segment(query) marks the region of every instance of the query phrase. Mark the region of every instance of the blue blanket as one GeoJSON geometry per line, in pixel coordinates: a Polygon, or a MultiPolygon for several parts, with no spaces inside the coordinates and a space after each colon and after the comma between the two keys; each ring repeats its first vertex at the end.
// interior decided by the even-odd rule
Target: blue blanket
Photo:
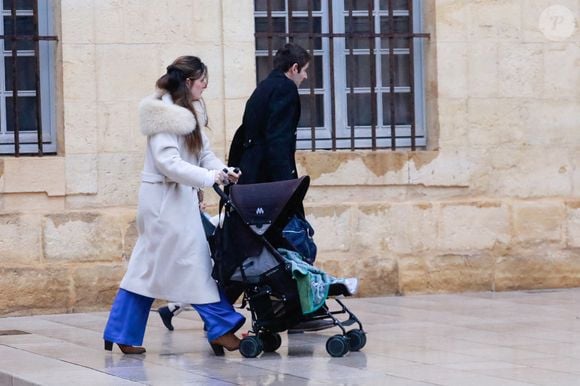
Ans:
{"type": "Polygon", "coordinates": [[[325,302],[327,298],[330,285],[336,283],[344,283],[344,279],[338,279],[320,270],[304,261],[299,253],[280,248],[278,251],[291,266],[292,277],[296,280],[300,302],[303,314],[309,314],[319,309],[325,302]]]}

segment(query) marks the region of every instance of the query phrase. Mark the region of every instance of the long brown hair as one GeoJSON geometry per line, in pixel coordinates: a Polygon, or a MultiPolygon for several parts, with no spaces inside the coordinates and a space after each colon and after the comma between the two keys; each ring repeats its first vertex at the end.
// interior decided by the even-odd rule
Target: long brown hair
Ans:
{"type": "MultiPolygon", "coordinates": [[[[172,64],[167,67],[167,73],[162,76],[157,80],[156,85],[159,88],[167,91],[171,96],[175,104],[190,110],[196,119],[196,128],[190,133],[185,136],[186,144],[188,150],[197,155],[202,148],[202,134],[201,132],[202,126],[206,122],[200,123],[200,119],[193,106],[193,99],[190,91],[186,84],[187,79],[194,81],[207,76],[207,67],[198,57],[192,56],[180,56],[172,64]]],[[[201,102],[203,107],[206,108],[202,100],[201,102]]]]}

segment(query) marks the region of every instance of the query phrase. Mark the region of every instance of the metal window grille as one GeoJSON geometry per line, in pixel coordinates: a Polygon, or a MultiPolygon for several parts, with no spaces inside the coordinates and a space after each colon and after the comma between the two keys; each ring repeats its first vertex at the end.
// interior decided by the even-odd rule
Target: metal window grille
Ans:
{"type": "Polygon", "coordinates": [[[0,27],[0,153],[18,156],[25,154],[42,155],[56,152],[54,128],[51,122],[43,122],[43,118],[48,121],[52,119],[49,106],[42,101],[43,96],[49,99],[51,91],[46,74],[53,71],[45,68],[49,54],[48,42],[58,40],[56,36],[38,34],[42,30],[47,31],[48,0],[40,0],[40,9],[38,0],[0,0],[2,16],[0,27]],[[40,21],[39,15],[46,17],[40,21]]]}
{"type": "Polygon", "coordinates": [[[297,148],[310,150],[325,149],[333,150],[344,149],[393,149],[408,148],[415,150],[426,145],[422,58],[422,40],[430,35],[421,32],[420,0],[255,0],[254,4],[257,77],[257,81],[264,79],[272,68],[274,53],[287,42],[295,42],[309,51],[313,57],[308,72],[308,79],[300,86],[302,113],[298,131],[297,148]]]}

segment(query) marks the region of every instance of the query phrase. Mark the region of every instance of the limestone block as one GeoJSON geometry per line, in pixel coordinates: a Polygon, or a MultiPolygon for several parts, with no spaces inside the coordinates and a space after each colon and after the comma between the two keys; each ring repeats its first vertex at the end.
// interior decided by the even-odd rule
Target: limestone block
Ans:
{"type": "Polygon", "coordinates": [[[407,161],[409,156],[408,152],[366,152],[362,151],[354,152],[342,152],[319,151],[315,152],[298,152],[295,157],[301,171],[301,175],[305,174],[309,175],[317,186],[335,186],[341,180],[341,185],[364,185],[387,184],[407,184],[409,180],[407,161]]]}
{"type": "Polygon", "coordinates": [[[543,45],[534,43],[523,44],[520,42],[501,42],[498,47],[499,73],[499,96],[519,98],[526,97],[536,97],[543,93],[544,79],[544,64],[543,45]]]}
{"type": "Polygon", "coordinates": [[[223,28],[223,38],[224,42],[244,42],[254,44],[255,39],[254,34],[255,29],[254,24],[254,5],[252,0],[222,0],[222,6],[223,28]]]}
{"type": "Polygon", "coordinates": [[[225,98],[231,99],[238,98],[248,98],[256,85],[255,78],[255,42],[231,42],[225,41],[223,48],[224,75],[225,93],[225,98]]]}
{"type": "Polygon", "coordinates": [[[342,252],[344,253],[321,253],[314,264],[335,277],[356,277],[359,281],[357,296],[375,296],[389,294],[394,294],[398,292],[398,270],[396,257],[382,253],[380,255],[374,254],[342,252]]]}
{"type": "Polygon", "coordinates": [[[97,122],[98,128],[98,142],[100,152],[144,152],[146,145],[146,137],[140,131],[138,117],[138,108],[139,100],[127,102],[99,103],[97,105],[98,118],[97,122]]]}
{"type": "Polygon", "coordinates": [[[464,99],[446,98],[440,98],[438,105],[439,133],[439,148],[441,151],[452,150],[456,148],[462,148],[468,145],[468,112],[468,100],[464,99]]]}
{"type": "Polygon", "coordinates": [[[479,97],[493,97],[497,96],[498,90],[498,49],[496,41],[476,41],[470,42],[468,56],[468,88],[470,97],[474,98],[479,97]]]}
{"type": "Polygon", "coordinates": [[[439,97],[448,98],[464,98],[468,96],[468,50],[469,44],[465,42],[437,42],[438,71],[437,78],[439,97]]]}
{"type": "Polygon", "coordinates": [[[571,144],[580,144],[580,112],[579,103],[573,100],[530,100],[525,109],[526,114],[522,117],[525,131],[525,143],[534,145],[545,146],[551,146],[569,148],[571,144]]]}
{"type": "Polygon", "coordinates": [[[114,206],[133,205],[137,204],[138,191],[140,180],[140,174],[142,170],[144,155],[142,151],[135,153],[103,153],[99,154],[98,163],[99,169],[98,184],[99,200],[102,204],[114,206]]]}
{"type": "Polygon", "coordinates": [[[100,0],[94,2],[95,40],[97,44],[112,44],[124,42],[125,25],[124,16],[123,2],[118,0],[100,0]]]}
{"type": "Polygon", "coordinates": [[[224,104],[223,100],[217,99],[205,100],[209,118],[208,128],[205,129],[205,134],[209,137],[212,148],[224,148],[226,145],[225,138],[224,119],[224,104]]]}
{"type": "Polygon", "coordinates": [[[498,202],[468,202],[464,203],[458,203],[442,204],[439,228],[439,248],[448,251],[475,251],[493,248],[497,244],[507,244],[510,240],[510,227],[509,208],[505,205],[498,202]]]}
{"type": "Polygon", "coordinates": [[[66,312],[70,303],[71,294],[70,289],[71,280],[68,270],[63,267],[40,266],[36,267],[17,267],[1,266],[0,273],[0,314],[5,316],[14,315],[26,315],[50,312],[66,312]]]}
{"type": "Polygon", "coordinates": [[[30,157],[9,158],[4,158],[4,193],[42,192],[46,192],[50,196],[62,196],[65,192],[65,178],[64,174],[65,168],[64,157],[55,157],[29,158],[30,157]]]}
{"type": "Polygon", "coordinates": [[[580,287],[580,262],[577,251],[571,250],[556,250],[546,245],[545,249],[536,247],[530,250],[516,250],[505,256],[498,257],[496,262],[495,283],[495,290],[501,291],[527,289],[580,287]]]}
{"type": "Polygon", "coordinates": [[[576,102],[576,122],[578,122],[578,102],[580,95],[580,71],[578,71],[578,64],[580,60],[580,46],[578,43],[566,42],[561,43],[555,43],[544,46],[544,92],[543,96],[546,98],[552,98],[561,102],[564,99],[570,99],[576,102]]]}
{"type": "Polygon", "coordinates": [[[66,190],[67,194],[94,194],[98,192],[98,175],[97,154],[72,154],[65,157],[66,175],[66,190]]]}
{"type": "Polygon", "coordinates": [[[437,2],[435,9],[436,11],[436,35],[437,41],[447,42],[450,41],[455,42],[467,40],[467,29],[469,21],[469,7],[464,1],[458,0],[441,0],[437,2]]]}
{"type": "MultiPolygon", "coordinates": [[[[193,30],[192,35],[196,42],[222,42],[222,27],[225,20],[222,15],[222,5],[214,0],[198,0],[193,3],[192,26],[193,30]]],[[[233,22],[233,20],[227,20],[227,22],[233,22]]]]}
{"type": "Polygon", "coordinates": [[[404,294],[423,292],[454,292],[477,291],[488,291],[493,289],[493,272],[494,258],[487,254],[479,254],[474,254],[416,255],[403,256],[399,258],[400,292],[404,294]]]}
{"type": "Polygon", "coordinates": [[[119,260],[122,254],[121,227],[117,217],[95,212],[71,212],[60,214],[50,214],[45,216],[43,231],[43,241],[44,255],[47,260],[86,261],[103,261],[119,260]]]}
{"type": "Polygon", "coordinates": [[[49,196],[43,192],[36,193],[24,193],[4,194],[4,211],[8,213],[23,213],[25,207],[25,213],[52,212],[62,212],[65,208],[65,203],[66,201],[64,196],[49,196]]]}
{"type": "Polygon", "coordinates": [[[131,102],[140,101],[143,97],[152,93],[154,89],[154,84],[159,76],[159,53],[154,44],[105,44],[96,46],[96,62],[97,100],[104,103],[124,101],[131,102]]]}
{"type": "Polygon", "coordinates": [[[357,251],[362,250],[368,253],[378,253],[384,251],[394,251],[389,242],[396,236],[393,236],[393,228],[391,210],[391,205],[381,203],[379,204],[359,204],[356,210],[355,222],[352,231],[352,241],[353,249],[357,251]]]}
{"type": "Polygon", "coordinates": [[[86,312],[105,309],[111,305],[118,289],[126,268],[123,263],[113,263],[111,264],[103,264],[79,265],[73,268],[71,273],[74,289],[74,301],[72,305],[74,312],[86,312]]]}
{"type": "Polygon", "coordinates": [[[562,243],[564,240],[564,236],[566,215],[565,206],[560,202],[548,202],[536,201],[534,202],[517,202],[512,205],[514,237],[514,241],[521,243],[547,243],[551,242],[562,243]]]}
{"type": "Polygon", "coordinates": [[[91,44],[62,44],[62,57],[63,97],[66,102],[73,100],[83,101],[87,102],[91,101],[93,104],[96,99],[96,79],[97,69],[95,65],[96,61],[95,53],[96,51],[95,46],[91,44]]]}
{"type": "Polygon", "coordinates": [[[470,98],[468,102],[468,138],[471,145],[475,147],[487,147],[505,144],[512,145],[515,143],[521,143],[524,138],[524,132],[523,123],[529,112],[527,107],[520,100],[501,98],[470,98]]]}
{"type": "MultiPolygon", "coordinates": [[[[426,194],[419,189],[411,189],[405,186],[364,185],[350,185],[346,188],[339,188],[335,186],[318,185],[317,183],[312,183],[304,201],[308,207],[315,207],[321,205],[331,205],[334,203],[351,203],[354,205],[358,203],[383,202],[399,202],[408,200],[423,200],[426,194]]],[[[457,189],[451,188],[436,191],[444,196],[451,195],[458,195],[457,189]]],[[[299,175],[306,175],[299,166],[299,175]]],[[[438,194],[433,197],[439,198],[438,194]]]]}
{"type": "Polygon", "coordinates": [[[29,214],[15,214],[0,214],[0,260],[4,266],[7,262],[14,262],[22,264],[31,264],[40,260],[42,251],[41,244],[41,223],[39,215],[29,214]]]}
{"type": "Polygon", "coordinates": [[[383,251],[388,250],[398,254],[413,253],[435,249],[437,245],[438,218],[439,208],[430,203],[394,203],[385,208],[378,205],[371,205],[359,206],[358,224],[355,238],[355,242],[368,252],[378,248],[383,251]]]}
{"type": "Polygon", "coordinates": [[[225,138],[226,143],[229,148],[229,144],[230,145],[236,130],[241,125],[246,102],[250,95],[253,90],[250,90],[247,98],[243,98],[227,99],[224,100],[224,116],[225,138]]]}
{"type": "Polygon", "coordinates": [[[192,37],[197,41],[201,40],[195,32],[194,32],[199,23],[196,22],[196,14],[194,14],[194,10],[199,2],[197,1],[193,2],[190,0],[176,0],[168,2],[167,13],[167,23],[164,29],[168,29],[168,40],[174,42],[191,43],[192,37]]]}
{"type": "Polygon", "coordinates": [[[568,195],[572,193],[572,171],[571,158],[568,149],[560,147],[530,146],[519,148],[500,148],[489,151],[489,163],[491,167],[488,190],[491,195],[518,197],[523,198],[568,195]]]}
{"type": "Polygon", "coordinates": [[[180,24],[184,22],[183,17],[177,20],[173,17],[172,22],[178,24],[169,24],[169,13],[177,14],[182,11],[187,12],[191,7],[180,9],[175,6],[184,4],[173,4],[167,0],[149,0],[145,1],[141,0],[130,0],[123,2],[123,42],[131,44],[137,43],[148,44],[155,43],[162,44],[175,38],[179,40],[183,39],[182,26],[180,24]]]}
{"type": "Polygon", "coordinates": [[[64,135],[66,140],[64,144],[66,155],[78,154],[96,153],[98,148],[98,136],[97,113],[97,107],[94,101],[74,100],[66,100],[64,106],[64,135]]]}
{"type": "Polygon", "coordinates": [[[469,40],[497,39],[500,40],[517,40],[520,38],[522,29],[521,22],[521,9],[523,6],[519,1],[469,1],[469,12],[470,16],[468,26],[469,40]]]}
{"type": "Polygon", "coordinates": [[[336,251],[346,251],[351,248],[352,240],[352,222],[353,210],[347,206],[334,205],[330,207],[320,206],[310,208],[307,214],[307,218],[315,230],[315,234],[314,239],[319,249],[329,252],[336,251]]]}
{"type": "Polygon", "coordinates": [[[470,152],[456,150],[447,152],[439,151],[431,151],[409,152],[410,160],[408,165],[409,183],[414,185],[431,186],[455,186],[468,187],[472,179],[473,171],[479,166],[475,157],[476,153],[471,154],[470,152]]]}
{"type": "Polygon", "coordinates": [[[566,236],[567,243],[567,247],[574,248],[580,247],[580,201],[572,201],[567,203],[566,208],[566,223],[565,223],[567,235],[566,236]]]}
{"type": "Polygon", "coordinates": [[[62,44],[77,43],[93,43],[95,40],[95,33],[93,0],[62,0],[60,3],[60,12],[61,30],[59,40],[62,44]]]}

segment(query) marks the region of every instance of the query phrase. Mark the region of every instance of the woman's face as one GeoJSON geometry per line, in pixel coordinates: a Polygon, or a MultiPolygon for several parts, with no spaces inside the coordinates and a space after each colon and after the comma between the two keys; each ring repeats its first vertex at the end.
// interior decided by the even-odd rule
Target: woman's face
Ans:
{"type": "Polygon", "coordinates": [[[208,74],[204,74],[203,76],[195,80],[191,79],[192,78],[187,79],[188,84],[192,97],[193,100],[197,100],[201,99],[201,96],[204,91],[207,87],[208,82],[207,75],[208,74]]]}

